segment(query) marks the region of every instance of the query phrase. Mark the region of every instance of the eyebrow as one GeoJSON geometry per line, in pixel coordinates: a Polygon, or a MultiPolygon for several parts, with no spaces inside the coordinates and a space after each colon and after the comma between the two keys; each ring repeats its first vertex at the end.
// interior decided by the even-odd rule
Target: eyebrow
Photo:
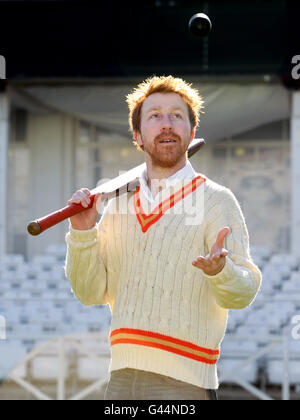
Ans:
{"type": "MultiPolygon", "coordinates": [[[[163,108],[159,106],[153,106],[155,107],[151,107],[146,113],[148,114],[148,113],[156,110],[160,110],[163,108]]],[[[170,108],[173,110],[179,110],[183,112],[185,111],[179,106],[171,106],[170,108]]]]}

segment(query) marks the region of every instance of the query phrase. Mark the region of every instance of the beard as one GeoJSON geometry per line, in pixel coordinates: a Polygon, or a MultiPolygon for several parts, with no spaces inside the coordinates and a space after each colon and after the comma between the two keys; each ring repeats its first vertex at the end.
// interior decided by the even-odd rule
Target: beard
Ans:
{"type": "Polygon", "coordinates": [[[181,137],[173,133],[167,133],[170,137],[176,140],[176,144],[169,146],[165,146],[159,143],[162,138],[167,136],[163,133],[156,137],[155,137],[154,141],[147,141],[144,136],[140,136],[143,142],[144,150],[149,156],[151,160],[153,166],[157,166],[166,168],[170,168],[175,166],[186,154],[189,145],[189,141],[185,142],[182,141],[181,137]]]}

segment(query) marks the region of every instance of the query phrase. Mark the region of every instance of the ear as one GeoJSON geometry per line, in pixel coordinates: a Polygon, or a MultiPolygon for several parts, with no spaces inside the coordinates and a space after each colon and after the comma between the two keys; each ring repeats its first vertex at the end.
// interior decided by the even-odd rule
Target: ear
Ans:
{"type": "Polygon", "coordinates": [[[134,138],[136,142],[137,142],[139,146],[143,146],[143,142],[142,141],[140,132],[136,131],[134,131],[134,138]]]}
{"type": "Polygon", "coordinates": [[[195,137],[195,133],[196,129],[193,129],[191,133],[191,135],[190,144],[194,139],[195,137]]]}

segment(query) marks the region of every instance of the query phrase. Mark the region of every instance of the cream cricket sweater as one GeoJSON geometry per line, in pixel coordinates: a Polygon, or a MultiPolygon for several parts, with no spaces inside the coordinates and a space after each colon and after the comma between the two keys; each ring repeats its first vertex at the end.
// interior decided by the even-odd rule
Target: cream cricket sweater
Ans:
{"type": "Polygon", "coordinates": [[[257,294],[261,281],[261,273],[250,257],[248,231],[238,202],[230,190],[197,173],[191,180],[189,177],[169,185],[150,203],[140,187],[135,191],[113,199],[109,202],[98,225],[92,229],[85,231],[70,229],[66,236],[68,248],[65,268],[67,277],[77,298],[86,305],[110,304],[112,319],[110,336],[112,355],[110,370],[133,368],[161,374],[208,389],[218,389],[218,384],[216,364],[220,354],[220,345],[225,333],[229,308],[240,309],[249,305],[257,294]],[[198,255],[208,255],[216,240],[219,230],[228,225],[232,231],[225,237],[225,248],[229,251],[224,269],[216,276],[206,276],[201,269],[192,266],[192,262],[198,255]]]}

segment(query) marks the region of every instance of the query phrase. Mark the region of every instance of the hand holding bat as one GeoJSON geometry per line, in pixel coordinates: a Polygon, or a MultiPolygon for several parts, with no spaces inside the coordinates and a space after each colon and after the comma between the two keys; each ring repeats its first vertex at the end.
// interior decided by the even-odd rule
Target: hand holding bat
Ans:
{"type": "Polygon", "coordinates": [[[74,193],[71,198],[68,202],[68,205],[76,204],[80,204],[87,210],[84,210],[71,217],[70,216],[70,221],[73,228],[79,230],[87,230],[93,228],[96,224],[98,216],[98,212],[96,207],[98,198],[101,196],[101,192],[91,197],[91,193],[89,189],[83,188],[74,193]],[[92,208],[90,206],[92,202],[92,208]]]}

